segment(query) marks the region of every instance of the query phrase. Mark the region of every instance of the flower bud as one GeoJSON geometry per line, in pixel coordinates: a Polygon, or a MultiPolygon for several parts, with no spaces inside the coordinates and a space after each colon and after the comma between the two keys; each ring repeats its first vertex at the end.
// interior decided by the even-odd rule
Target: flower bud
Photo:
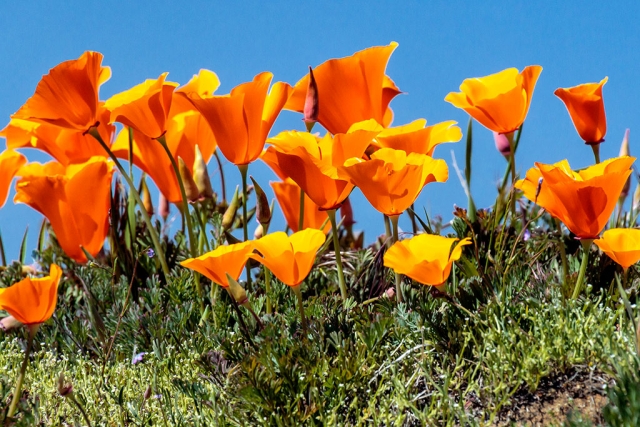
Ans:
{"type": "Polygon", "coordinates": [[[0,329],[6,333],[23,325],[22,324],[22,323],[17,320],[12,316],[8,316],[3,318],[0,320],[0,329]]]}
{"type": "Polygon", "coordinates": [[[271,211],[268,200],[266,195],[262,189],[258,184],[253,177],[250,177],[256,192],[256,217],[257,221],[261,224],[269,224],[271,220],[272,216],[271,211]]]}
{"type": "Polygon", "coordinates": [[[198,145],[195,145],[195,158],[193,168],[193,177],[199,194],[199,198],[208,199],[213,199],[213,191],[210,178],[208,172],[207,166],[204,160],[198,145]]]}
{"type": "Polygon", "coordinates": [[[262,224],[259,224],[254,232],[254,239],[257,240],[263,237],[264,233],[264,228],[262,224]]]}
{"type": "Polygon", "coordinates": [[[340,212],[342,217],[342,223],[345,228],[352,227],[356,223],[353,217],[353,211],[352,206],[348,197],[347,197],[340,208],[340,212]]]}
{"type": "Polygon", "coordinates": [[[178,157],[180,175],[183,183],[187,199],[190,202],[196,201],[199,196],[199,192],[195,182],[191,173],[187,167],[183,159],[178,157]]]}
{"type": "Polygon", "coordinates": [[[313,73],[313,69],[309,66],[309,84],[307,90],[303,111],[304,116],[303,119],[307,127],[307,131],[312,131],[313,125],[317,122],[319,110],[319,105],[317,84],[313,73]]]}
{"type": "Polygon", "coordinates": [[[57,390],[61,397],[65,398],[71,396],[73,392],[73,387],[72,383],[68,382],[65,381],[65,378],[64,373],[61,372],[58,379],[57,386],[57,390]]]}
{"type": "Polygon", "coordinates": [[[634,211],[636,211],[636,212],[640,210],[640,185],[639,183],[636,187],[633,197],[633,201],[632,202],[634,211]]]}
{"type": "MultiPolygon", "coordinates": [[[[627,128],[620,148],[619,157],[625,156],[630,156],[629,143],[629,136],[630,130],[627,128]]],[[[623,203],[629,193],[631,182],[631,177],[629,177],[625,183],[619,197],[620,202],[623,203]]]]}
{"type": "Polygon", "coordinates": [[[224,232],[225,231],[229,230],[233,224],[235,219],[237,210],[239,206],[239,187],[237,186],[232,199],[223,216],[221,225],[224,232]]]}
{"type": "Polygon", "coordinates": [[[152,390],[151,386],[148,386],[143,395],[143,399],[146,401],[147,400],[151,397],[152,391],[152,390]]]}
{"type": "Polygon", "coordinates": [[[496,148],[503,156],[508,158],[511,154],[511,145],[510,145],[513,141],[513,132],[506,134],[495,132],[493,132],[494,140],[496,148]]]}
{"type": "Polygon", "coordinates": [[[140,184],[140,189],[139,193],[141,196],[144,208],[149,215],[153,215],[154,209],[152,202],[151,195],[148,187],[146,183],[146,178],[144,174],[143,175],[140,184]]]}
{"type": "Polygon", "coordinates": [[[170,213],[170,205],[167,198],[160,192],[159,196],[158,207],[158,213],[162,218],[165,222],[166,221],[170,213]]]}
{"type": "Polygon", "coordinates": [[[244,303],[248,300],[246,293],[244,289],[236,280],[227,273],[226,273],[229,285],[226,289],[230,295],[235,300],[238,305],[242,305],[244,303]]]}

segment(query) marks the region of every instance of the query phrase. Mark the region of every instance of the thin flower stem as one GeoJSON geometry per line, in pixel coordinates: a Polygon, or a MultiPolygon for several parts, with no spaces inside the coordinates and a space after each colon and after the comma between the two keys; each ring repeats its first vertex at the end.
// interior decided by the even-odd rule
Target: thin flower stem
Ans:
{"type": "Polygon", "coordinates": [[[383,214],[385,229],[386,240],[385,243],[387,247],[387,249],[391,247],[392,243],[391,238],[392,240],[392,234],[391,227],[389,219],[389,217],[383,214]]]}
{"type": "Polygon", "coordinates": [[[155,251],[166,279],[168,280],[170,272],[165,256],[164,251],[161,246],[159,237],[144,206],[141,198],[134,184],[119,161],[101,137],[96,127],[92,127],[88,131],[89,134],[96,139],[106,152],[114,163],[127,183],[129,187],[130,192],[134,197],[140,209],[141,214],[147,227],[154,246],[155,251]]]}
{"type": "Polygon", "coordinates": [[[7,414],[7,418],[12,418],[14,415],[21,397],[22,387],[26,371],[29,363],[29,359],[32,348],[34,338],[39,328],[39,323],[34,325],[29,325],[28,328],[29,332],[28,337],[27,346],[24,357],[16,383],[15,389],[11,403],[7,414]]]}
{"type": "Polygon", "coordinates": [[[300,189],[300,193],[299,210],[299,218],[298,231],[302,231],[304,228],[304,221],[305,199],[305,195],[304,191],[301,187],[300,189]]]}
{"type": "Polygon", "coordinates": [[[582,239],[581,242],[583,249],[583,253],[582,260],[578,277],[571,299],[575,300],[580,293],[585,279],[587,267],[588,265],[590,248],[593,241],[593,239],[582,239]]]}
{"type": "Polygon", "coordinates": [[[70,399],[75,405],[81,413],[88,427],[92,427],[92,425],[90,419],[89,419],[87,414],[82,406],[77,400],[73,394],[71,394],[70,399]]]}
{"type": "Polygon", "coordinates": [[[595,163],[598,164],[600,163],[600,143],[596,143],[598,144],[592,144],[591,147],[594,155],[595,163]]]}
{"type": "Polygon", "coordinates": [[[217,150],[214,153],[218,166],[220,174],[221,186],[221,191],[223,202],[227,203],[226,202],[226,190],[225,179],[224,175],[223,166],[217,150]]]}
{"type": "MultiPolygon", "coordinates": [[[[395,281],[397,301],[399,303],[403,302],[404,298],[403,299],[402,280],[402,276],[395,271],[395,281]]],[[[395,215],[388,217],[392,225],[393,235],[392,243],[396,243],[399,239],[398,230],[398,223],[399,215],[395,215]]]]}
{"type": "Polygon", "coordinates": [[[300,285],[290,287],[296,296],[299,310],[301,318],[301,323],[303,331],[306,333],[308,328],[307,320],[304,311],[302,296],[300,288],[300,285]]]}
{"type": "MultiPolygon", "coordinates": [[[[168,146],[164,135],[157,138],[156,139],[164,149],[171,163],[179,185],[182,201],[182,208],[188,234],[191,251],[191,255],[194,257],[198,256],[197,249],[197,241],[194,236],[193,231],[193,227],[191,221],[191,217],[189,209],[189,206],[183,181],[179,169],[178,165],[168,146]]],[[[200,293],[199,297],[203,297],[200,293]]]]}
{"type": "MultiPolygon", "coordinates": [[[[271,272],[267,267],[263,265],[264,271],[265,292],[266,296],[266,310],[267,314],[272,314],[271,286],[271,272]]],[[[269,223],[262,223],[264,234],[268,234],[269,223]]]]}
{"type": "Polygon", "coordinates": [[[332,209],[326,211],[329,217],[331,223],[333,238],[334,248],[334,252],[336,257],[336,261],[338,272],[339,286],[341,294],[343,301],[347,299],[348,295],[347,292],[345,279],[343,271],[343,266],[341,258],[341,251],[336,220],[336,209],[332,209]]]}
{"type": "MultiPolygon", "coordinates": [[[[248,200],[247,178],[248,168],[248,164],[244,165],[238,165],[239,170],[241,174],[242,179],[243,201],[242,205],[243,213],[243,236],[245,242],[249,240],[248,235],[248,212],[247,208],[248,200]]],[[[245,266],[247,285],[247,289],[250,290],[252,285],[249,263],[248,261],[245,266]]]]}
{"type": "Polygon", "coordinates": [[[559,240],[558,244],[560,253],[563,272],[563,288],[567,290],[569,272],[568,268],[568,264],[562,231],[560,220],[554,218],[554,224],[555,224],[559,234],[559,240]]]}
{"type": "MultiPolygon", "coordinates": [[[[513,141],[513,137],[508,138],[510,147],[510,162],[509,162],[511,169],[511,192],[515,191],[516,174],[515,151],[516,150],[515,145],[513,141]]],[[[515,216],[515,196],[512,196],[510,206],[512,214],[515,216]]]]}
{"type": "MultiPolygon", "coordinates": [[[[203,242],[202,243],[207,252],[211,250],[209,242],[207,238],[206,231],[206,218],[199,204],[194,204],[194,209],[196,212],[196,216],[198,220],[200,229],[199,242],[203,242]]],[[[199,245],[198,249],[198,253],[202,252],[203,248],[199,245]]]]}

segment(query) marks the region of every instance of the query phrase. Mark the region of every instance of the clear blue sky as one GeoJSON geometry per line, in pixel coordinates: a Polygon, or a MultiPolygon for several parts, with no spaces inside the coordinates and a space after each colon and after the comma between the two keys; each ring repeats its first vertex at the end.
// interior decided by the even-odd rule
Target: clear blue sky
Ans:
{"type": "MultiPolygon", "coordinates": [[[[538,64],[544,68],[536,87],[517,159],[521,174],[536,162],[554,162],[567,158],[575,168],[592,164],[592,151],[581,142],[562,103],[553,94],[554,89],[609,78],[604,90],[608,126],[606,141],[600,148],[603,159],[617,155],[625,129],[631,128],[631,152],[640,154],[636,141],[640,88],[637,82],[640,46],[639,3],[561,2],[364,1],[360,2],[260,1],[224,2],[108,1],[4,2],[0,8],[0,122],[2,126],[33,92],[40,77],[59,62],[78,57],[85,49],[103,52],[105,65],[112,67],[112,78],[100,89],[103,99],[168,70],[171,80],[184,83],[202,67],[216,71],[221,81],[220,94],[266,70],[273,72],[275,79],[294,83],[305,73],[308,65],[314,66],[330,58],[346,56],[364,48],[396,41],[400,44],[390,59],[387,73],[406,94],[392,100],[396,126],[423,117],[430,123],[455,119],[465,131],[468,115],[442,100],[449,91],[456,91],[464,78],[482,76],[507,68],[538,64]]],[[[491,132],[475,124],[472,188],[478,207],[487,207],[494,201],[496,182],[504,170],[505,160],[495,151],[491,132]]],[[[466,207],[467,200],[452,167],[450,150],[454,150],[461,168],[464,161],[464,143],[440,146],[435,153],[450,165],[450,182],[426,186],[416,205],[449,220],[454,203],[466,207]]],[[[33,248],[41,216],[25,205],[12,206],[13,189],[7,204],[0,211],[0,226],[10,259],[16,258],[23,229],[29,224],[31,233],[29,250],[33,248]]],[[[357,227],[366,230],[368,243],[383,230],[380,217],[356,189],[353,196],[357,227]]],[[[271,132],[303,127],[299,115],[283,111],[271,132]]],[[[267,181],[277,178],[261,163],[249,169],[267,188],[267,181]]],[[[48,157],[27,151],[30,160],[44,161],[48,157]]],[[[228,165],[229,181],[238,180],[234,168],[228,165]]],[[[277,212],[275,229],[283,225],[282,215],[277,212]]],[[[400,225],[408,229],[406,218],[400,225]]]]}

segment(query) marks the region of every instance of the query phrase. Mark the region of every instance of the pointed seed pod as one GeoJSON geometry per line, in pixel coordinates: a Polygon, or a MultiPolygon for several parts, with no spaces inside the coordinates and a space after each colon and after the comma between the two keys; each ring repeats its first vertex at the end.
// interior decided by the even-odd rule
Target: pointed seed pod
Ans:
{"type": "Polygon", "coordinates": [[[204,160],[198,145],[195,145],[195,158],[193,168],[193,177],[199,194],[199,198],[208,199],[213,199],[213,191],[210,178],[208,173],[207,166],[204,160]]]}
{"type": "Polygon", "coordinates": [[[230,229],[234,222],[239,205],[239,186],[237,186],[232,199],[223,216],[221,225],[224,232],[230,229]]]}
{"type": "Polygon", "coordinates": [[[269,224],[271,220],[272,216],[271,210],[269,204],[267,197],[263,190],[252,176],[250,178],[253,184],[256,194],[257,201],[256,202],[256,217],[257,221],[261,224],[269,224]]]}
{"type": "Polygon", "coordinates": [[[160,191],[159,195],[158,208],[158,213],[162,218],[165,222],[166,221],[170,213],[170,205],[168,200],[160,191]]]}
{"type": "Polygon", "coordinates": [[[146,183],[146,176],[143,174],[140,184],[140,192],[144,208],[150,217],[154,212],[154,208],[152,202],[151,195],[148,187],[146,183]]]}
{"type": "Polygon", "coordinates": [[[317,122],[319,111],[319,107],[318,90],[316,81],[313,73],[313,69],[309,66],[309,84],[307,90],[303,111],[304,116],[303,120],[307,126],[307,130],[310,131],[315,123],[317,122]]]}
{"type": "Polygon", "coordinates": [[[191,173],[182,158],[178,157],[179,169],[180,175],[182,179],[187,199],[190,202],[197,201],[199,192],[195,182],[191,173]]]}

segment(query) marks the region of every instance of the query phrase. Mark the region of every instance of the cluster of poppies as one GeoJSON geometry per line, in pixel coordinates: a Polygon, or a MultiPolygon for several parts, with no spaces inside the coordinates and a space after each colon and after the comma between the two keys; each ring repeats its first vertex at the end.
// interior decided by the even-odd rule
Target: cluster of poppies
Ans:
{"type": "MultiPolygon", "coordinates": [[[[331,59],[314,68],[293,86],[282,82],[272,84],[273,74],[264,71],[224,95],[215,95],[220,82],[214,72],[202,70],[183,86],[167,81],[167,72],[101,102],[98,89],[110,76],[110,69],[103,66],[101,53],[85,52],[80,58],[58,64],[38,83],[35,93],[13,116],[1,134],[7,140],[7,148],[0,156],[0,202],[4,203],[13,177],[18,175],[15,202],[29,205],[46,216],[63,251],[80,264],[101,251],[109,227],[108,216],[114,165],[128,184],[146,221],[153,212],[142,199],[119,160],[128,160],[154,181],[164,201],[178,204],[187,213],[191,202],[213,195],[206,165],[218,149],[227,160],[238,167],[243,178],[244,242],[223,245],[201,255],[192,232],[191,215],[183,215],[190,237],[191,257],[180,264],[202,274],[226,289],[238,281],[250,258],[262,263],[268,271],[298,292],[328,232],[332,230],[342,299],[349,297],[341,265],[336,211],[342,207],[343,224],[351,225],[349,195],[357,186],[374,208],[386,216],[390,245],[383,262],[396,272],[396,292],[401,301],[400,274],[421,283],[440,287],[448,279],[452,264],[472,241],[425,234],[398,240],[398,217],[409,209],[428,182],[446,182],[449,173],[445,161],[432,157],[438,144],[460,141],[463,133],[453,120],[428,126],[423,118],[393,128],[390,102],[400,91],[384,70],[397,43],[386,46],[372,47],[345,58],[331,59]],[[247,169],[258,158],[270,166],[281,181],[270,183],[293,235],[282,232],[267,233],[270,215],[257,215],[263,235],[250,241],[247,230],[247,169]],[[286,131],[271,137],[270,131],[282,108],[302,113],[308,131],[286,131]],[[41,149],[56,159],[46,164],[30,163],[15,150],[26,147],[41,149]],[[317,122],[328,132],[324,135],[310,132],[317,122]]],[[[600,162],[598,148],[607,130],[602,93],[606,78],[599,83],[556,90],[556,95],[564,102],[580,135],[594,150],[596,165],[575,173],[565,160],[553,165],[538,164],[513,186],[560,221],[583,242],[595,243],[626,268],[638,260],[620,253],[631,247],[640,257],[637,235],[630,230],[611,230],[599,237],[629,179],[633,158],[625,156],[600,162]]],[[[445,99],[494,132],[499,151],[515,160],[514,135],[526,118],[541,66],[530,66],[520,72],[511,68],[486,77],[464,80],[459,91],[448,94],[445,99]]],[[[148,228],[163,269],[169,273],[154,226],[148,228]]]]}

